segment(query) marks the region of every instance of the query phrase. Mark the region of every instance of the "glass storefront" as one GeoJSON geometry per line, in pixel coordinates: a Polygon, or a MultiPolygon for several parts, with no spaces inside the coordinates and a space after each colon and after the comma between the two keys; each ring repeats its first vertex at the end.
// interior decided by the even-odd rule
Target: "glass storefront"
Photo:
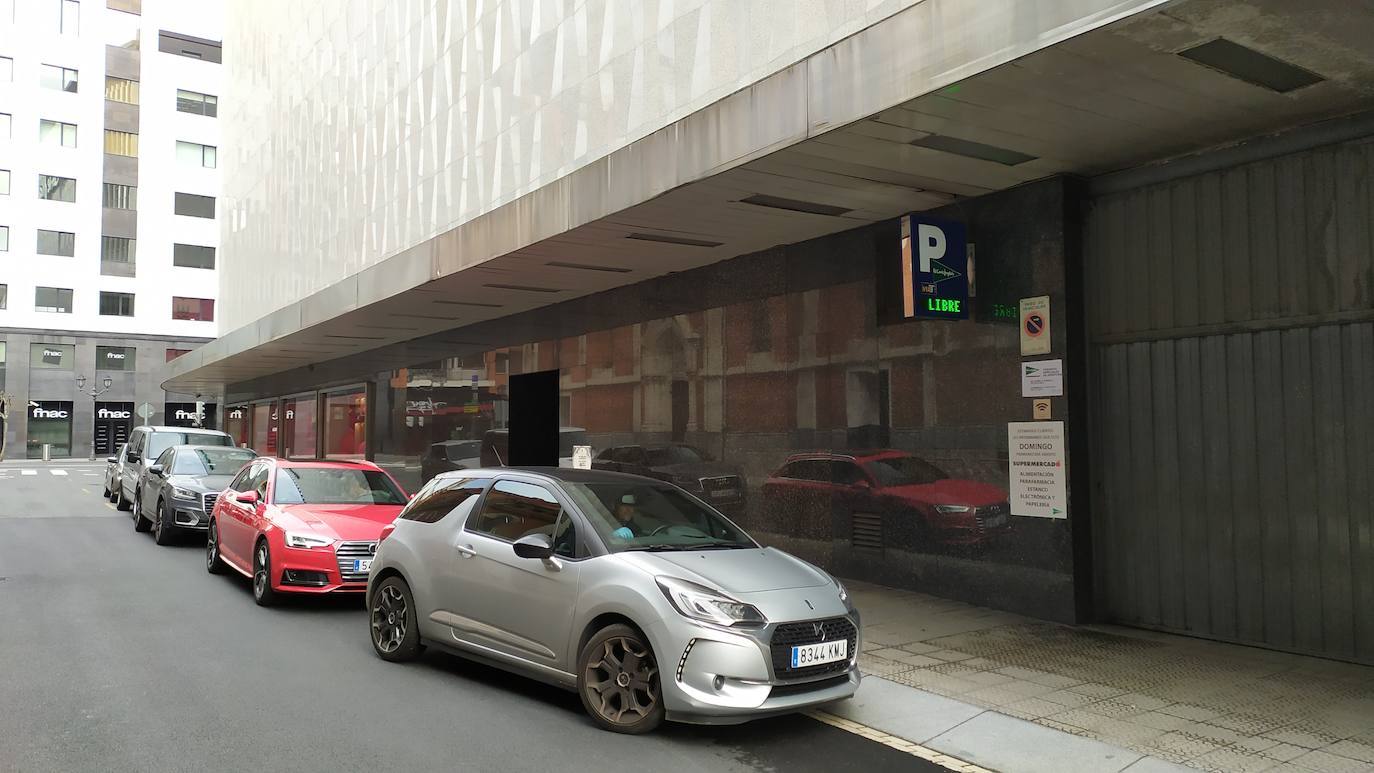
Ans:
{"type": "Polygon", "coordinates": [[[106,456],[114,454],[127,439],[133,425],[135,406],[133,402],[96,402],[93,430],[94,453],[98,456],[106,456]]]}
{"type": "Polygon", "coordinates": [[[317,457],[317,431],[316,412],[317,398],[314,392],[307,395],[287,398],[282,401],[284,414],[282,425],[282,457],[299,459],[317,457]]]}
{"type": "Polygon", "coordinates": [[[278,422],[279,416],[275,400],[253,404],[251,410],[251,446],[258,454],[266,456],[276,456],[278,452],[278,422]]]}
{"type": "Polygon", "coordinates": [[[71,456],[72,420],[73,403],[69,401],[38,401],[28,406],[27,457],[31,459],[40,459],[43,455],[43,446],[49,443],[51,458],[62,458],[71,456]]]}
{"type": "Polygon", "coordinates": [[[193,402],[166,402],[164,416],[166,425],[178,427],[196,427],[208,429],[216,429],[216,403],[206,403],[199,405],[193,402]]]}
{"type": "Polygon", "coordinates": [[[225,431],[233,438],[235,445],[242,447],[249,445],[249,407],[242,405],[228,407],[225,412],[225,431]]]}
{"type": "Polygon", "coordinates": [[[360,387],[324,394],[324,444],[323,455],[327,458],[352,459],[363,459],[366,455],[367,421],[366,390],[360,387]]]}

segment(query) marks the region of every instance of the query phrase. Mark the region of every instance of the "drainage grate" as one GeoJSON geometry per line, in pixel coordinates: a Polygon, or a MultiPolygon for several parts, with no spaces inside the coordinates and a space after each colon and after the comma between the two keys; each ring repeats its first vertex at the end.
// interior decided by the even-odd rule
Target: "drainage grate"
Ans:
{"type": "Polygon", "coordinates": [[[861,513],[854,513],[851,517],[851,543],[854,548],[879,551],[883,550],[882,519],[881,514],[861,513]]]}

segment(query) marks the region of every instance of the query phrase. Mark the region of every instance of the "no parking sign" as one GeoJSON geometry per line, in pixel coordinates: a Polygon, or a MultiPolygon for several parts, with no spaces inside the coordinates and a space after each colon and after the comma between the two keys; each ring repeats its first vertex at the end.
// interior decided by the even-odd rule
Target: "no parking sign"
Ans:
{"type": "Polygon", "coordinates": [[[1021,355],[1025,356],[1049,354],[1051,349],[1049,299],[1047,295],[1020,299],[1020,317],[1021,331],[1020,335],[1021,355]]]}

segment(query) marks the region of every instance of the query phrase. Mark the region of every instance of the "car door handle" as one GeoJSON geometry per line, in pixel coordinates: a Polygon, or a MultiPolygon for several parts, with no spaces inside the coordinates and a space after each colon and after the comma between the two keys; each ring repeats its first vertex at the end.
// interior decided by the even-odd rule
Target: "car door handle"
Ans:
{"type": "Polygon", "coordinates": [[[462,557],[467,558],[475,557],[477,554],[476,550],[470,546],[458,545],[456,548],[458,552],[462,557]]]}

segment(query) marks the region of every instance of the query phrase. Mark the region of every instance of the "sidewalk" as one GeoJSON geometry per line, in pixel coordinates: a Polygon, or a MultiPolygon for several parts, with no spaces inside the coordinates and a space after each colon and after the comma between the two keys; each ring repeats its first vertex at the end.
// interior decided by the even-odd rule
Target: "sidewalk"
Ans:
{"type": "Polygon", "coordinates": [[[864,618],[861,665],[868,678],[856,699],[831,713],[986,767],[1005,771],[1068,770],[1168,770],[1166,761],[1216,771],[1313,771],[1324,773],[1374,770],[1374,668],[1214,642],[1107,626],[1069,627],[914,593],[846,581],[864,618]]]}

